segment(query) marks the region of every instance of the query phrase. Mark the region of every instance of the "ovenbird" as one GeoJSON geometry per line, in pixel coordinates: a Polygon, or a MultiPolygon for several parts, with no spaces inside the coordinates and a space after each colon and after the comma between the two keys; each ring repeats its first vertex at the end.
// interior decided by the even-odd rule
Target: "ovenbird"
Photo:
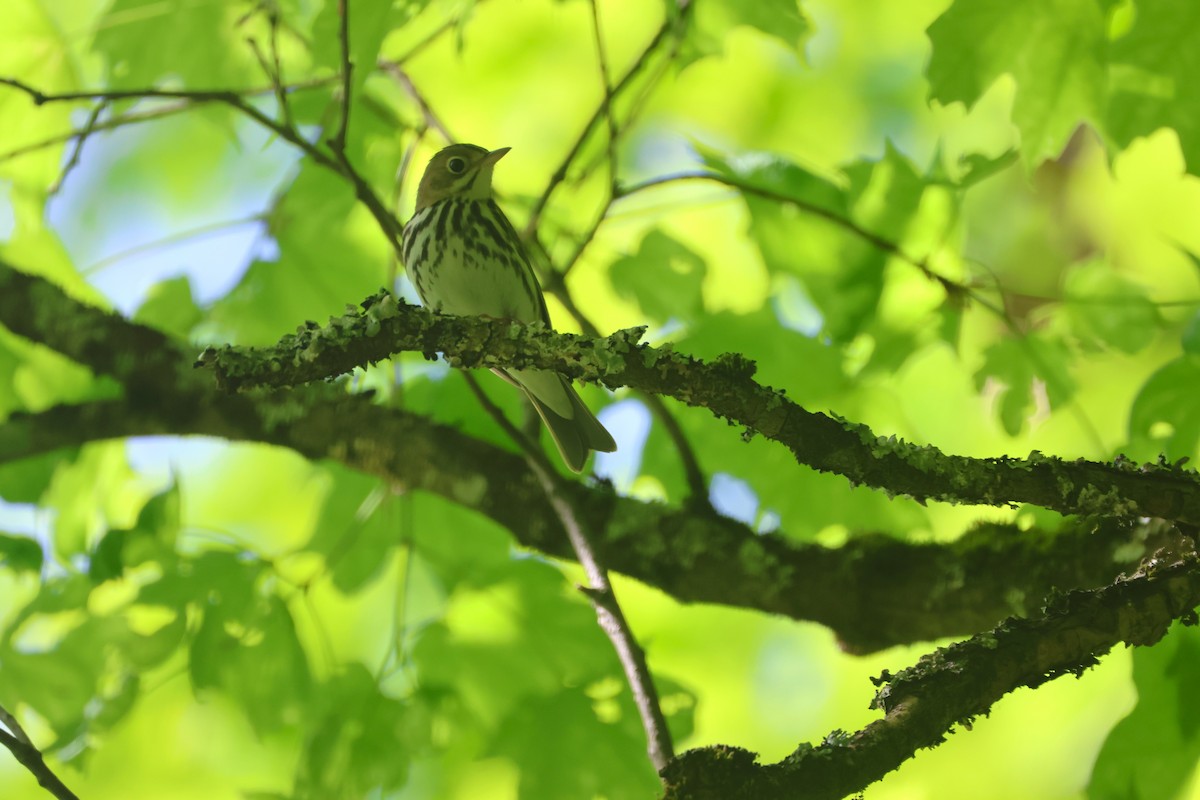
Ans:
{"type": "MultiPolygon", "coordinates": [[[[419,184],[414,215],[403,230],[403,260],[422,303],[432,310],[457,315],[475,315],[514,320],[524,323],[539,321],[551,326],[543,294],[516,232],[491,195],[494,164],[509,151],[509,147],[490,151],[471,144],[452,144],[433,156],[419,184]]],[[[591,450],[611,452],[617,448],[612,436],[590,412],[564,375],[551,371],[493,369],[495,373],[522,389],[547,427],[565,464],[573,471],[580,472],[591,450]]]]}

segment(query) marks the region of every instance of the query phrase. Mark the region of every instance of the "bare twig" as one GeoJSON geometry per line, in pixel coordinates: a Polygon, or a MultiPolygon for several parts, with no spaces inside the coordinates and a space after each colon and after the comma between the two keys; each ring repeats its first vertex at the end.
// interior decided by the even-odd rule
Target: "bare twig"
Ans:
{"type": "Polygon", "coordinates": [[[341,59],[341,112],[337,129],[333,137],[328,143],[331,149],[342,155],[343,161],[352,100],[352,79],[353,65],[350,58],[349,25],[349,0],[338,0],[339,28],[339,43],[341,59]]]}
{"type": "Polygon", "coordinates": [[[272,119],[235,91],[227,90],[172,90],[155,88],[93,92],[73,92],[57,94],[47,94],[18,79],[0,76],[0,85],[7,85],[24,92],[37,104],[91,100],[109,100],[161,98],[186,100],[193,103],[220,103],[236,109],[298,148],[319,165],[341,175],[350,181],[357,197],[376,219],[388,241],[398,252],[401,248],[402,226],[386,207],[363,177],[355,170],[342,153],[332,156],[301,136],[297,130],[272,119]]]}
{"type": "Polygon", "coordinates": [[[588,586],[578,588],[592,603],[600,626],[612,643],[630,687],[647,739],[648,756],[656,771],[662,771],[674,756],[674,748],[645,657],[625,618],[609,581],[607,568],[603,564],[571,502],[565,496],[565,482],[553,469],[542,451],[512,424],[503,413],[482,391],[472,376],[467,375],[468,385],[489,414],[523,450],[527,463],[542,487],[548,500],[566,531],[572,548],[588,579],[588,586]]]}
{"type": "Polygon", "coordinates": [[[685,506],[694,511],[710,512],[714,510],[709,496],[707,480],[697,458],[696,454],[678,421],[660,396],[640,391],[639,395],[662,426],[679,456],[688,490],[685,506]]]}
{"type": "MultiPolygon", "coordinates": [[[[194,102],[186,100],[178,103],[164,105],[156,109],[126,113],[97,122],[89,128],[81,128],[69,131],[16,148],[0,155],[0,164],[51,147],[69,142],[86,134],[117,129],[126,126],[159,119],[187,111],[194,107],[194,102]]],[[[319,88],[329,83],[333,78],[323,78],[300,82],[283,87],[288,93],[319,88]]],[[[273,92],[275,87],[258,87],[241,92],[246,97],[273,92]]]]}
{"type": "Polygon", "coordinates": [[[32,746],[32,742],[15,716],[2,706],[0,706],[0,724],[7,728],[18,741],[26,745],[32,746]]]}
{"type": "Polygon", "coordinates": [[[613,92],[600,20],[597,0],[590,0],[590,5],[597,56],[604,91],[603,108],[608,127],[608,135],[606,151],[609,164],[610,190],[610,199],[616,195],[618,184],[618,162],[617,145],[619,133],[613,107],[613,92]]]}
{"type": "Polygon", "coordinates": [[[266,219],[266,214],[260,213],[237,219],[221,221],[173,233],[155,240],[134,245],[128,248],[109,255],[79,269],[81,274],[87,276],[103,270],[122,260],[182,242],[219,234],[236,227],[263,223],[266,219]]]}
{"type": "Polygon", "coordinates": [[[559,166],[551,176],[546,188],[535,204],[524,229],[524,236],[527,240],[537,228],[541,216],[552,194],[563,180],[588,139],[601,119],[605,117],[607,109],[611,101],[622,93],[645,67],[651,56],[662,44],[676,27],[680,18],[689,11],[692,5],[691,0],[678,0],[679,16],[674,18],[669,15],[632,65],[612,89],[609,102],[598,106],[559,166]]]}
{"type": "Polygon", "coordinates": [[[79,164],[83,148],[88,137],[96,130],[99,118],[103,112],[108,106],[108,102],[100,102],[94,107],[89,114],[88,118],[80,132],[68,161],[64,166],[58,178],[49,188],[48,193],[52,195],[57,193],[64,183],[69,175],[79,164]]]}
{"type": "Polygon", "coordinates": [[[278,19],[276,15],[272,14],[269,20],[269,45],[271,53],[270,59],[263,52],[255,38],[248,38],[247,42],[264,73],[271,82],[274,94],[283,125],[289,128],[295,127],[282,76],[277,43],[277,33],[278,19]]]}
{"type": "MultiPolygon", "coordinates": [[[[461,15],[456,15],[450,17],[416,44],[406,53],[397,58],[396,62],[400,64],[406,63],[421,53],[448,32],[454,29],[460,23],[461,15]]],[[[483,4],[484,0],[477,0],[469,8],[476,8],[483,4]]]]}
{"type": "Polygon", "coordinates": [[[33,744],[31,740],[17,720],[7,709],[0,707],[0,722],[7,731],[0,729],[0,744],[7,748],[18,762],[28,770],[37,780],[39,784],[59,800],[80,800],[54,773],[45,762],[41,753],[33,744]]]}
{"type": "Polygon", "coordinates": [[[273,65],[273,72],[271,79],[284,123],[288,128],[294,128],[295,125],[286,91],[284,89],[285,82],[280,59],[278,43],[278,30],[280,21],[278,13],[272,13],[269,28],[269,42],[271,57],[273,65]]]}
{"type": "Polygon", "coordinates": [[[399,61],[385,61],[380,64],[381,69],[393,75],[418,106],[425,121],[427,127],[435,130],[448,144],[456,140],[440,118],[433,110],[424,94],[419,90],[399,61]]]}

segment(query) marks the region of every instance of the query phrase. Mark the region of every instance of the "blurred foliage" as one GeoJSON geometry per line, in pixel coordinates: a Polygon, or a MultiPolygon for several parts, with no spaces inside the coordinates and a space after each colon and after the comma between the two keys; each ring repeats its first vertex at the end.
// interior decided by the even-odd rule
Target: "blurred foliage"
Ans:
{"type": "MultiPolygon", "coordinates": [[[[829,410],[888,434],[977,457],[1038,451],[1090,459],[1195,457],[1200,438],[1200,186],[1199,7],[1189,0],[695,0],[695,6],[595,0],[609,75],[599,70],[592,7],[586,0],[349,0],[353,98],[346,156],[404,219],[420,169],[445,138],[514,148],[497,173],[498,193],[519,229],[611,85],[631,75],[613,105],[620,141],[610,153],[601,122],[538,218],[539,269],[562,269],[601,212],[605,218],[565,279],[576,306],[601,331],[648,323],[653,339],[706,358],[737,351],[758,362],[759,378],[813,410],[829,410]],[[657,49],[642,53],[661,26],[674,20],[657,49]]],[[[85,798],[646,798],[656,790],[636,712],[611,648],[573,584],[577,568],[515,549],[507,535],[462,507],[267,447],[168,439],[95,443],[0,468],[0,704],[16,711],[71,786],[85,798]]],[[[34,105],[25,94],[0,85],[0,255],[78,295],[192,342],[266,343],[389,284],[409,290],[377,226],[345,182],[225,105],[151,98],[34,105]]],[[[340,121],[338,15],[334,0],[6,0],[0,32],[0,72],[49,93],[161,88],[242,91],[263,114],[283,118],[267,72],[277,65],[290,89],[287,113],[308,141],[327,139],[340,121]]],[[[868,790],[865,797],[1167,798],[1188,792],[1196,760],[1195,631],[1179,630],[1150,650],[1113,655],[1082,679],[1008,697],[991,715],[868,790]]],[[[868,674],[910,665],[921,647],[851,659],[819,628],[731,609],[686,608],[641,585],[619,580],[618,591],[655,672],[679,747],[733,743],[778,760],[802,741],[870,722],[868,674]]],[[[721,508],[777,535],[835,543],[860,530],[945,541],[979,517],[1011,519],[1021,511],[927,507],[799,468],[783,448],[741,435],[705,411],[669,404],[712,484],[721,508]]],[[[0,331],[0,417],[113,395],[117,388],[57,354],[0,331]]],[[[349,383],[508,447],[457,375],[408,354],[349,383]]],[[[614,426],[622,451],[596,464],[636,497],[679,503],[688,490],[669,436],[655,423],[645,439],[614,426]]],[[[0,759],[5,798],[42,797],[42,789],[11,760],[0,759]]],[[[548,298],[558,327],[580,329],[561,302],[548,298]]],[[[516,394],[496,388],[497,402],[517,414],[516,394]]],[[[598,410],[615,399],[591,388],[584,396],[598,410]]]]}

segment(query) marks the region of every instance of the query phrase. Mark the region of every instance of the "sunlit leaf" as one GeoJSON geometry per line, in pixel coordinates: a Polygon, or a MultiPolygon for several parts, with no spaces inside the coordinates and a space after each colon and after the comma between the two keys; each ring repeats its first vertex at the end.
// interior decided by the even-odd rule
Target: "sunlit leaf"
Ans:
{"type": "Polygon", "coordinates": [[[1142,287],[1101,265],[1086,265],[1072,270],[1066,277],[1066,307],[1073,330],[1084,341],[1102,346],[1111,346],[1128,353],[1135,353],[1148,345],[1158,333],[1160,315],[1142,287]]]}
{"type": "Polygon", "coordinates": [[[1161,127],[1168,127],[1177,132],[1189,172],[1196,174],[1200,167],[1200,125],[1195,116],[1185,111],[1200,102],[1200,61],[1191,56],[1200,44],[1200,7],[1186,0],[1146,0],[1136,3],[1133,26],[1127,34],[1116,39],[1111,46],[1111,96],[1105,117],[1107,129],[1120,145],[1127,145],[1136,137],[1149,135],[1161,127]],[[1169,41],[1171,46],[1163,47],[1164,41],[1169,41]]]}
{"type": "Polygon", "coordinates": [[[977,388],[983,391],[989,379],[999,383],[996,399],[998,416],[1006,432],[1011,436],[1017,435],[1028,422],[1035,410],[1035,393],[1040,386],[1044,388],[1046,400],[1051,408],[1058,408],[1070,400],[1074,393],[1076,385],[1069,371],[1070,361],[1068,351],[1060,342],[1041,336],[1029,336],[1020,339],[1004,338],[988,347],[984,364],[975,375],[977,388]]]}
{"type": "Polygon", "coordinates": [[[1106,73],[1105,13],[1101,3],[1096,0],[957,0],[927,31],[933,47],[928,73],[932,97],[943,103],[959,101],[972,106],[1000,75],[1011,74],[1017,82],[1017,94],[1013,109],[1013,120],[1021,131],[1021,152],[1031,165],[1060,152],[1079,122],[1100,119],[1105,107],[1106,73]]]}
{"type": "Polygon", "coordinates": [[[26,571],[35,573],[40,571],[44,558],[42,549],[40,544],[31,538],[0,533],[0,563],[9,569],[18,572],[26,571]]]}
{"type": "Polygon", "coordinates": [[[1097,800],[1125,800],[1129,798],[1176,798],[1193,773],[1200,751],[1200,678],[1200,632],[1177,624],[1161,643],[1151,648],[1138,648],[1133,655],[1133,678],[1138,694],[1137,706],[1110,733],[1097,758],[1088,788],[1088,797],[1097,800]]]}
{"type": "Polygon", "coordinates": [[[1168,363],[1157,370],[1141,388],[1134,401],[1129,413],[1129,434],[1131,441],[1145,448],[1144,457],[1152,458],[1155,452],[1161,452],[1173,460],[1194,456],[1200,437],[1200,408],[1195,401],[1195,392],[1200,380],[1200,360],[1195,356],[1187,355],[1168,363]]]}
{"type": "Polygon", "coordinates": [[[702,283],[707,269],[704,260],[684,244],[656,229],[643,238],[636,253],[617,260],[610,267],[614,288],[625,297],[635,300],[649,318],[663,322],[669,319],[689,319],[703,311],[702,283]]]}

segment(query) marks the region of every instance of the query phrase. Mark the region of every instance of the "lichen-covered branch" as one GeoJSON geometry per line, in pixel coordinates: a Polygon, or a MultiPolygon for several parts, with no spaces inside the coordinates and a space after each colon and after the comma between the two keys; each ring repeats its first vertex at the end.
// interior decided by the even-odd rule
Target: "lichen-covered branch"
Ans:
{"type": "MultiPolygon", "coordinates": [[[[795,542],[782,533],[764,537],[738,522],[696,509],[677,509],[616,496],[605,488],[573,483],[570,499],[596,527],[596,546],[610,568],[653,585],[684,602],[711,602],[760,610],[828,625],[851,651],[867,652],[891,645],[976,632],[1012,613],[1032,613],[1051,587],[1102,586],[1146,553],[1178,538],[1171,526],[1081,522],[1052,533],[987,524],[948,545],[906,543],[884,535],[858,536],[839,549],[795,542]]],[[[283,445],[315,459],[329,458],[402,486],[428,491],[479,512],[509,530],[522,545],[562,558],[572,558],[561,526],[537,482],[519,456],[418,415],[385,408],[324,383],[285,391],[230,394],[217,390],[209,374],[191,369],[192,350],[163,334],[70,298],[59,287],[0,263],[0,324],[120,381],[106,399],[11,417],[0,426],[0,463],[97,440],[147,434],[194,434],[283,445]]]]}
{"type": "Polygon", "coordinates": [[[1009,619],[991,631],[926,655],[914,666],[896,675],[883,674],[873,707],[885,712],[883,718],[852,734],[836,731],[818,746],[804,745],[777,764],[759,765],[753,753],[724,745],[684,752],[665,770],[666,800],[838,800],[875,782],[923,748],[937,746],[956,725],[967,725],[1010,691],[1022,687],[1036,687],[1059,676],[1082,673],[1117,644],[1144,646],[1158,642],[1174,620],[1196,625],[1195,607],[1200,604],[1200,562],[1194,554],[1179,560],[1153,559],[1145,570],[1100,589],[1065,593],[1034,619],[1009,619]]]}
{"type": "Polygon", "coordinates": [[[803,409],[781,391],[754,381],[755,364],[742,354],[726,354],[709,363],[677,352],[672,348],[638,344],[643,329],[622,330],[605,338],[588,338],[506,321],[439,315],[402,303],[383,290],[322,328],[312,323],[269,348],[209,348],[198,363],[214,368],[220,385],[232,390],[250,386],[287,386],[335,376],[403,351],[443,352],[456,367],[550,368],[579,379],[635,388],[699,406],[787,447],[801,465],[845,476],[849,481],[922,500],[993,505],[1030,503],[1067,514],[1162,518],[1200,524],[1200,479],[1195,471],[1169,464],[1139,465],[1120,459],[1112,463],[1069,461],[1032,452],[1027,458],[972,458],[945,454],[931,446],[917,446],[892,437],[878,437],[862,424],[803,409]]]}

